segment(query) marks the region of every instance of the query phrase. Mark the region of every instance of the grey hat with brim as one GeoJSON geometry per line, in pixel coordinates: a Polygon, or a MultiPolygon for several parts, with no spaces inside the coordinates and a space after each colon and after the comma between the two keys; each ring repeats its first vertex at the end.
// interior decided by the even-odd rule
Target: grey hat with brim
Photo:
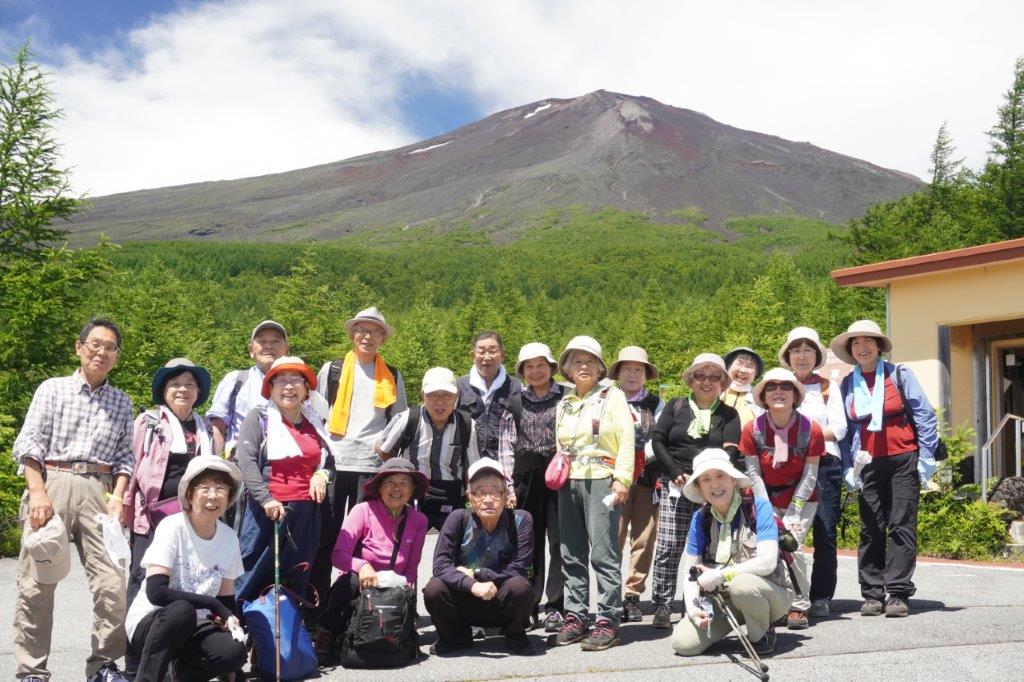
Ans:
{"type": "Polygon", "coordinates": [[[153,377],[151,386],[153,403],[157,405],[165,405],[164,384],[173,377],[186,372],[191,373],[195,378],[199,388],[199,392],[193,408],[204,404],[208,398],[211,385],[211,374],[203,367],[197,365],[187,358],[175,358],[170,360],[161,368],[156,371],[153,377]]]}
{"type": "Polygon", "coordinates": [[[351,334],[353,327],[360,322],[365,322],[373,324],[380,327],[383,331],[385,340],[391,336],[393,332],[393,328],[386,322],[384,317],[376,307],[372,306],[363,310],[356,314],[356,316],[346,321],[345,324],[346,331],[351,334]]]}
{"type": "Polygon", "coordinates": [[[204,472],[211,471],[216,471],[228,474],[234,483],[234,489],[226,509],[235,504],[241,492],[243,481],[240,470],[232,463],[220,457],[212,455],[198,455],[190,460],[178,485],[178,499],[183,511],[189,511],[191,506],[186,496],[188,488],[192,481],[204,472]]]}
{"type": "Polygon", "coordinates": [[[737,357],[744,354],[749,355],[753,358],[756,366],[755,378],[761,375],[764,370],[764,362],[761,356],[750,347],[736,347],[725,355],[723,359],[727,370],[732,364],[737,357]]]}
{"type": "Polygon", "coordinates": [[[379,486],[386,477],[399,474],[411,476],[415,486],[412,499],[421,500],[426,496],[429,486],[429,481],[423,473],[417,470],[415,466],[410,460],[400,457],[394,457],[384,462],[376,474],[363,485],[363,492],[366,500],[380,499],[379,486]]]}
{"type": "Polygon", "coordinates": [[[751,484],[750,479],[734,467],[726,451],[718,448],[707,448],[700,453],[693,459],[693,472],[689,477],[683,489],[684,496],[692,502],[699,504],[707,502],[700,490],[698,479],[703,473],[714,469],[721,470],[735,480],[738,487],[747,489],[751,484]]]}

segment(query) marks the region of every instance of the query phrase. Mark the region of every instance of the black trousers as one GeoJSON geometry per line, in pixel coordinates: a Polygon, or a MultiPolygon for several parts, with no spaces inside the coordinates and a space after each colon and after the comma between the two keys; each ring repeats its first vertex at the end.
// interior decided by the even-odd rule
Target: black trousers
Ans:
{"type": "Polygon", "coordinates": [[[163,682],[171,663],[176,662],[177,679],[183,682],[206,682],[218,676],[240,670],[246,662],[245,643],[234,640],[230,634],[207,621],[197,624],[195,607],[180,600],[147,614],[137,625],[131,639],[131,646],[138,654],[139,660],[135,682],[163,682]]]}
{"type": "Polygon", "coordinates": [[[837,528],[841,511],[840,505],[843,482],[842,467],[839,457],[825,454],[820,461],[817,481],[819,504],[813,522],[813,533],[814,539],[813,562],[810,584],[810,597],[812,601],[820,599],[832,600],[837,582],[837,528]]]}
{"type": "Polygon", "coordinates": [[[561,612],[564,608],[563,592],[561,588],[561,564],[560,557],[553,557],[553,571],[558,575],[546,576],[546,554],[549,533],[554,533],[557,542],[557,492],[547,488],[544,479],[545,469],[540,468],[513,475],[513,485],[516,495],[518,508],[529,512],[533,520],[534,542],[533,565],[533,581],[535,593],[535,611],[545,591],[546,577],[548,602],[545,607],[546,612],[557,611],[561,612]]]}
{"type": "Polygon", "coordinates": [[[916,544],[917,519],[920,490],[917,468],[918,452],[913,452],[887,457],[876,457],[861,470],[863,489],[859,496],[861,532],[858,554],[859,579],[862,595],[866,599],[883,600],[886,593],[906,598],[911,596],[917,591],[912,579],[916,564],[917,549],[916,544]]]}
{"type": "MultiPolygon", "coordinates": [[[[146,569],[141,566],[141,561],[152,540],[153,528],[148,533],[143,535],[130,532],[131,554],[126,596],[129,607],[133,602],[145,580],[146,569]]],[[[138,665],[138,654],[131,646],[127,646],[125,656],[125,672],[134,673],[138,665]]]]}
{"type": "Polygon", "coordinates": [[[322,609],[319,622],[319,627],[337,635],[341,635],[347,627],[350,619],[354,603],[360,592],[359,577],[356,572],[349,572],[339,576],[330,589],[325,598],[321,600],[322,609]]]}
{"type": "Polygon", "coordinates": [[[363,500],[363,485],[374,475],[369,473],[338,471],[329,486],[327,500],[321,506],[321,529],[317,551],[311,566],[310,581],[319,595],[321,606],[316,609],[307,609],[304,615],[307,623],[312,623],[322,614],[324,601],[331,586],[332,565],[331,557],[337,538],[346,515],[355,505],[363,500]]]}
{"type": "Polygon", "coordinates": [[[470,593],[450,590],[447,585],[437,578],[431,578],[423,590],[425,606],[434,624],[440,640],[456,643],[472,643],[471,626],[500,627],[502,633],[507,635],[525,633],[534,607],[534,593],[532,584],[524,577],[516,576],[504,582],[498,589],[496,596],[490,602],[479,599],[470,593]]]}

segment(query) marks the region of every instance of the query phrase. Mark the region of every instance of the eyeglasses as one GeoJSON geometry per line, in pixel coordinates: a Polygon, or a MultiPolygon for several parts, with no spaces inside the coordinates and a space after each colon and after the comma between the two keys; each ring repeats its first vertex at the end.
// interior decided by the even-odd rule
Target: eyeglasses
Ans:
{"type": "Polygon", "coordinates": [[[351,331],[352,335],[372,336],[383,335],[383,330],[375,327],[374,328],[360,327],[354,327],[351,331]]]}
{"type": "Polygon", "coordinates": [[[280,387],[305,385],[305,378],[301,376],[278,376],[271,380],[272,385],[280,387]]]}
{"type": "Polygon", "coordinates": [[[600,366],[601,360],[594,358],[586,359],[582,358],[572,360],[572,366],[575,367],[584,367],[582,366],[593,367],[600,366]]]}
{"type": "Polygon", "coordinates": [[[109,343],[104,343],[94,340],[83,343],[82,346],[83,346],[93,353],[99,353],[101,350],[111,354],[119,352],[119,346],[109,343]]]}
{"type": "Polygon", "coordinates": [[[702,383],[706,382],[717,383],[721,383],[722,379],[722,374],[711,375],[699,374],[694,374],[693,377],[695,383],[702,383]]]}
{"type": "Polygon", "coordinates": [[[201,485],[196,488],[196,491],[203,495],[208,495],[213,494],[217,496],[227,496],[231,490],[226,486],[217,484],[219,485],[201,485]]]}
{"type": "Polygon", "coordinates": [[[765,392],[773,392],[779,390],[787,392],[791,392],[795,390],[794,385],[790,382],[769,382],[765,384],[765,392]]]}
{"type": "Polygon", "coordinates": [[[169,390],[175,391],[183,389],[189,391],[194,391],[198,389],[198,385],[194,382],[183,382],[179,383],[171,381],[166,384],[166,389],[169,390]]]}
{"type": "Polygon", "coordinates": [[[504,491],[471,491],[470,495],[473,499],[478,500],[492,499],[497,500],[501,499],[505,493],[504,491]]]}

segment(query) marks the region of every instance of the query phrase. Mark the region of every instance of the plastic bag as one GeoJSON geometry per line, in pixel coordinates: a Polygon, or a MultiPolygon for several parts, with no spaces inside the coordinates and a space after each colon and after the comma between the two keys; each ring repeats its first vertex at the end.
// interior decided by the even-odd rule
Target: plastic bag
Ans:
{"type": "Polygon", "coordinates": [[[102,528],[104,543],[110,558],[119,568],[126,568],[131,556],[131,551],[119,521],[111,516],[102,513],[95,516],[95,520],[102,528]],[[122,567],[122,561],[127,563],[122,567]]]}
{"type": "Polygon", "coordinates": [[[408,583],[405,577],[391,570],[383,570],[376,573],[378,583],[377,587],[382,589],[394,587],[405,587],[408,583]]]}

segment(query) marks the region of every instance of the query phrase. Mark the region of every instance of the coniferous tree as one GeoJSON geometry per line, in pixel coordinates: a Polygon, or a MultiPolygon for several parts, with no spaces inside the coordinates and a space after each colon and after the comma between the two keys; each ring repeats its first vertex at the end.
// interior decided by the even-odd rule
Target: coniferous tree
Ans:
{"type": "Polygon", "coordinates": [[[1012,85],[1004,95],[1004,104],[997,109],[998,121],[989,132],[991,147],[989,160],[982,175],[982,183],[990,195],[992,207],[996,215],[998,225],[1005,238],[1024,237],[1024,56],[1016,60],[1012,85]]]}

